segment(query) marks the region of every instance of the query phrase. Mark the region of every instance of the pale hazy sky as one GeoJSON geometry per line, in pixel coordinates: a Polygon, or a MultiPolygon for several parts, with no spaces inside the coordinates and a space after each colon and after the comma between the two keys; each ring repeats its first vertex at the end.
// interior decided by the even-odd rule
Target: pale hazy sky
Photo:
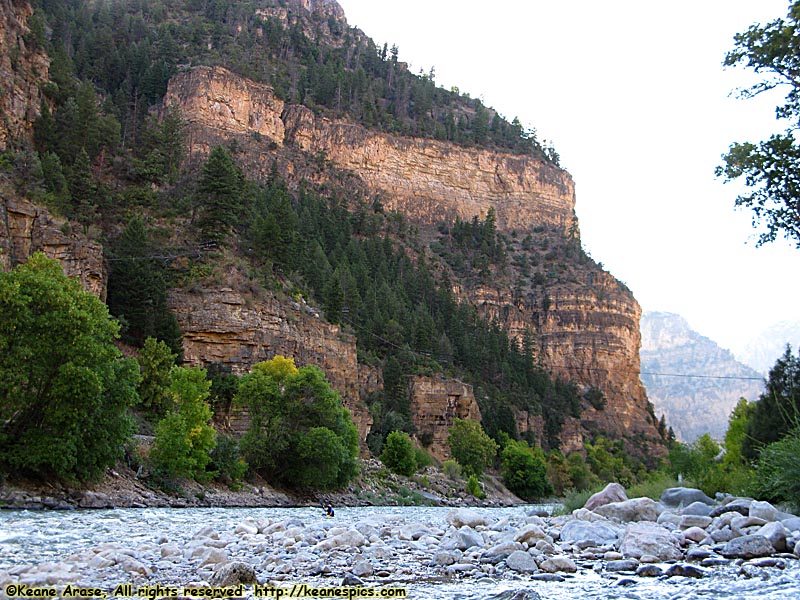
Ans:
{"type": "Polygon", "coordinates": [[[406,0],[401,3],[372,0],[339,0],[350,25],[358,27],[380,44],[398,45],[400,58],[416,73],[434,68],[438,86],[456,86],[511,119],[517,115],[525,126],[537,128],[539,139],[551,140],[576,183],[577,209],[585,249],[631,289],[644,309],[680,313],[694,329],[735,351],[764,328],[780,320],[800,321],[800,252],[784,241],[757,249],[749,211],[734,210],[735,188],[715,178],[713,170],[732,141],[756,141],[783,129],[774,118],[774,106],[782,100],[782,94],[746,101],[728,97],[732,90],[754,80],[748,71],[721,68],[725,53],[733,46],[732,36],[755,23],[786,16],[789,0],[674,0],[668,3],[643,0],[533,0],[525,1],[406,0]]]}

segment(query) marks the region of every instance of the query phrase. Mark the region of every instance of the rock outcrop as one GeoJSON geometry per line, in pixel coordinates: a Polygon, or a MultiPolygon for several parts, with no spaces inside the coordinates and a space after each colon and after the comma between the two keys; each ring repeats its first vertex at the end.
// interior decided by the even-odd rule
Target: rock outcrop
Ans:
{"type": "Polygon", "coordinates": [[[23,262],[36,251],[40,251],[49,257],[60,261],[64,272],[67,276],[78,278],[84,288],[104,300],[106,296],[107,273],[103,258],[102,246],[73,231],[66,221],[55,219],[48,211],[22,199],[5,197],[0,193],[0,269],[9,270],[23,262]]]}
{"type": "Polygon", "coordinates": [[[33,123],[39,114],[41,99],[40,86],[45,83],[49,65],[49,59],[42,48],[38,48],[27,23],[33,12],[30,3],[26,0],[0,0],[0,21],[3,25],[0,29],[0,116],[0,150],[5,149],[10,140],[30,135],[33,123]]]}
{"type": "Polygon", "coordinates": [[[429,436],[430,444],[425,448],[440,461],[451,457],[447,444],[448,430],[456,418],[480,421],[481,417],[480,410],[474,396],[472,387],[459,381],[442,377],[415,376],[410,379],[409,385],[412,418],[417,429],[417,435],[420,439],[429,436]]]}
{"type": "MultiPolygon", "coordinates": [[[[247,373],[253,364],[280,355],[294,358],[298,365],[316,365],[323,369],[332,385],[342,396],[343,402],[350,412],[359,432],[360,439],[364,442],[372,422],[371,416],[359,397],[358,369],[355,337],[320,319],[314,309],[299,303],[288,304],[267,293],[257,294],[224,287],[216,289],[201,289],[194,293],[187,290],[173,290],[169,298],[170,306],[177,316],[183,333],[184,359],[191,364],[206,365],[213,363],[225,364],[237,373],[247,373]]],[[[241,431],[246,425],[235,422],[239,414],[234,414],[233,429],[241,431]]]]}

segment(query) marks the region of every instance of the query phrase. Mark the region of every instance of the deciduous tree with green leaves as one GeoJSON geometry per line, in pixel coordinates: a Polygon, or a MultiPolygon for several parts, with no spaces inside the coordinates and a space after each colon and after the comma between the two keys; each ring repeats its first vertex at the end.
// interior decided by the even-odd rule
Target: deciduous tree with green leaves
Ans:
{"type": "Polygon", "coordinates": [[[343,406],[339,394],[331,388],[322,370],[314,366],[295,367],[293,360],[278,356],[271,360],[256,364],[250,373],[241,379],[235,402],[247,408],[251,418],[251,423],[240,444],[248,464],[263,475],[290,487],[327,489],[340,487],[348,483],[357,473],[358,434],[348,412],[343,406]]]}
{"type": "Polygon", "coordinates": [[[776,109],[776,117],[787,125],[784,133],[774,134],[767,141],[734,143],[723,157],[724,163],[715,171],[727,181],[743,178],[749,191],[737,197],[736,206],[752,209],[754,225],[762,224],[766,227],[759,237],[759,245],[774,241],[780,236],[786,237],[800,248],[800,148],[795,133],[800,121],[800,1],[790,3],[787,18],[774,20],[765,25],[755,24],[734,37],[735,47],[726,56],[724,66],[745,66],[762,75],[762,81],[739,92],[742,98],[751,98],[766,91],[781,87],[788,89],[784,104],[776,109]]]}
{"type": "Polygon", "coordinates": [[[407,433],[399,431],[392,431],[386,438],[380,458],[381,462],[391,471],[395,473],[407,476],[413,475],[417,468],[417,464],[413,442],[407,433]]]}
{"type": "Polygon", "coordinates": [[[457,418],[449,429],[448,442],[453,458],[462,466],[466,474],[480,475],[492,464],[497,452],[497,443],[485,433],[479,423],[470,420],[457,418]]]}
{"type": "Polygon", "coordinates": [[[133,432],[133,424],[127,409],[136,403],[139,370],[134,359],[123,359],[114,342],[120,327],[109,315],[106,306],[95,296],[83,290],[78,282],[65,276],[58,262],[37,252],[24,264],[7,273],[0,273],[0,467],[6,470],[39,476],[83,480],[97,479],[122,456],[124,444],[133,432]]]}

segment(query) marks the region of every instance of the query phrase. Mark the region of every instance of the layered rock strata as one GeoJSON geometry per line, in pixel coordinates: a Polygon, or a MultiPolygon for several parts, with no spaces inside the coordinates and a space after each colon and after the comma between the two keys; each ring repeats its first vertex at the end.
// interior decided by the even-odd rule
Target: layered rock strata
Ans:
{"type": "Polygon", "coordinates": [[[106,295],[107,273],[103,258],[102,245],[72,231],[71,227],[62,220],[57,220],[47,211],[23,199],[4,197],[0,194],[0,268],[8,270],[25,261],[34,252],[40,251],[49,257],[60,261],[65,275],[77,278],[86,290],[105,300],[106,295]]]}
{"type": "Polygon", "coordinates": [[[409,380],[409,393],[411,400],[411,411],[417,431],[418,438],[429,437],[430,444],[425,448],[436,458],[443,461],[450,457],[447,441],[448,431],[456,419],[481,420],[480,410],[474,396],[472,386],[456,380],[439,377],[414,376],[409,380]]]}
{"type": "MultiPolygon", "coordinates": [[[[226,287],[215,289],[204,289],[199,293],[183,290],[172,290],[169,299],[170,307],[177,315],[183,334],[184,359],[191,364],[207,365],[211,363],[220,363],[230,366],[235,373],[247,373],[253,364],[280,355],[294,358],[298,365],[316,365],[323,369],[332,385],[341,395],[345,406],[349,409],[363,442],[372,424],[371,416],[359,397],[359,387],[356,342],[353,336],[320,319],[313,309],[297,303],[287,304],[268,294],[256,296],[226,287]]],[[[233,413],[232,428],[241,432],[246,426],[239,413],[233,413]]]]}

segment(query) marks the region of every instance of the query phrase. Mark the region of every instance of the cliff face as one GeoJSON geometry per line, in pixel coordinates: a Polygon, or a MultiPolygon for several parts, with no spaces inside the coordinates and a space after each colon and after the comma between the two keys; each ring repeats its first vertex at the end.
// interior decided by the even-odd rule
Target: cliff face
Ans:
{"type": "Polygon", "coordinates": [[[298,365],[316,365],[323,369],[332,385],[342,396],[344,404],[350,411],[363,442],[373,421],[365,406],[359,400],[359,381],[355,337],[340,331],[339,327],[322,321],[312,309],[297,303],[287,304],[268,294],[253,295],[227,287],[215,289],[202,289],[195,293],[185,290],[175,290],[171,293],[169,301],[178,318],[183,334],[184,357],[187,362],[204,366],[210,363],[224,363],[238,373],[247,373],[253,364],[280,355],[294,358],[298,365]]]}
{"type": "Polygon", "coordinates": [[[0,149],[5,149],[9,141],[19,137],[25,137],[30,134],[33,123],[39,114],[41,95],[39,86],[45,82],[49,66],[49,59],[41,49],[36,48],[29,37],[30,31],[27,23],[33,12],[28,0],[0,0],[0,22],[3,26],[0,30],[0,116],[0,149]]]}
{"type": "MultiPolygon", "coordinates": [[[[202,158],[216,144],[234,137],[244,152],[239,153],[250,176],[265,177],[276,161],[289,179],[325,177],[306,165],[323,159],[340,169],[354,174],[383,205],[402,213],[412,222],[424,227],[455,219],[470,220],[495,208],[498,230],[510,234],[545,229],[563,238],[578,236],[574,207],[574,186],[569,174],[553,165],[534,158],[457,146],[437,141],[406,138],[370,131],[359,125],[317,117],[306,107],[280,103],[267,86],[255,84],[221,68],[200,67],[173,77],[164,104],[176,103],[189,123],[191,154],[202,158]]],[[[567,420],[561,439],[566,451],[580,448],[584,436],[596,431],[639,441],[637,445],[642,453],[660,453],[664,449],[647,441],[659,438],[654,421],[648,413],[646,393],[639,379],[640,308],[628,289],[593,263],[577,267],[569,278],[557,278],[544,289],[529,292],[525,298],[517,298],[509,286],[456,285],[454,291],[490,317],[497,319],[519,340],[527,329],[535,333],[538,358],[552,374],[577,381],[585,390],[595,386],[605,394],[606,404],[604,411],[586,406],[580,423],[567,420]]],[[[530,422],[522,416],[519,424],[530,422]]]]}
{"type": "Polygon", "coordinates": [[[418,439],[428,435],[431,442],[427,449],[431,454],[441,461],[451,458],[447,442],[448,430],[456,418],[481,421],[481,414],[471,386],[455,380],[438,377],[415,376],[410,379],[409,386],[411,401],[411,411],[417,431],[418,439]]]}
{"type": "Polygon", "coordinates": [[[67,276],[78,278],[86,290],[105,300],[106,294],[107,274],[103,258],[102,246],[68,229],[62,230],[62,222],[58,222],[45,210],[35,206],[26,200],[6,197],[0,193],[0,269],[9,270],[19,264],[25,262],[30,255],[37,251],[41,251],[49,257],[60,261],[64,272],[67,276]]]}
{"type": "MultiPolygon", "coordinates": [[[[485,150],[464,148],[441,142],[398,137],[371,131],[355,124],[315,117],[307,107],[295,105],[285,106],[275,99],[269,87],[248,81],[222,68],[200,67],[175,76],[169,85],[164,105],[177,104],[191,125],[190,142],[192,152],[204,154],[221,137],[246,133],[262,135],[278,146],[288,145],[314,155],[321,155],[339,168],[356,173],[387,207],[402,212],[412,221],[434,225],[455,219],[470,220],[476,215],[484,216],[490,207],[495,207],[499,228],[525,230],[540,224],[555,226],[566,232],[574,223],[574,185],[568,173],[554,166],[531,157],[496,153],[485,150]]],[[[270,144],[249,144],[248,149],[249,171],[266,174],[276,158],[270,144]]]]}

